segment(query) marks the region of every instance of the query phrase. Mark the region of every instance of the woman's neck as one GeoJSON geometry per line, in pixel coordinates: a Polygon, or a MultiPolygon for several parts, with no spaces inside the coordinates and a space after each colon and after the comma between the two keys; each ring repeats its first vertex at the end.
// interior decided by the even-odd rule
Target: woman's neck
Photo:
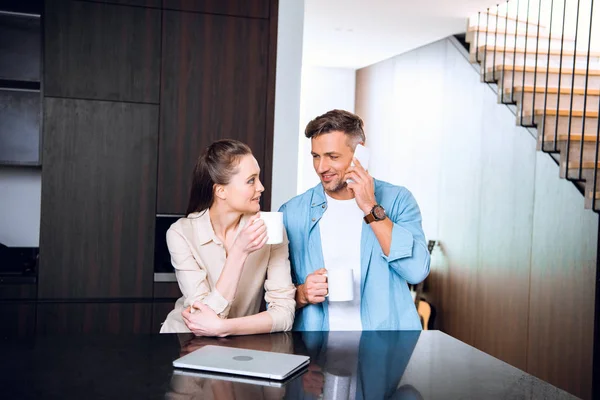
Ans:
{"type": "Polygon", "coordinates": [[[232,211],[229,207],[225,207],[215,202],[209,209],[210,220],[214,231],[218,238],[225,241],[229,234],[235,231],[238,226],[243,214],[237,211],[232,211]]]}

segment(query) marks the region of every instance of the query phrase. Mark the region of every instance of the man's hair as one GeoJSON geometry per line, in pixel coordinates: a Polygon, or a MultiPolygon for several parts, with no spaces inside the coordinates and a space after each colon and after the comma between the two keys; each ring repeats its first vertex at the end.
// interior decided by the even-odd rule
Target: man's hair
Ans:
{"type": "Polygon", "coordinates": [[[305,136],[310,139],[335,131],[341,131],[350,139],[348,142],[353,149],[360,142],[365,142],[365,136],[363,128],[363,121],[359,116],[344,110],[335,109],[317,117],[308,123],[305,130],[305,136]]]}

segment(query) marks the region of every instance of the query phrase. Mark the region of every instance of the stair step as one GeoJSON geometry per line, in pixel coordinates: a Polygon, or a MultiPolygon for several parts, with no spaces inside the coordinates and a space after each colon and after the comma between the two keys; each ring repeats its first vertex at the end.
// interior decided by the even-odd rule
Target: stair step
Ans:
{"type": "MultiPolygon", "coordinates": [[[[570,88],[572,84],[576,87],[585,87],[586,78],[588,83],[588,88],[596,88],[600,87],[600,69],[590,69],[587,78],[585,74],[585,69],[576,69],[574,75],[572,68],[562,68],[559,75],[559,68],[550,68],[538,66],[537,73],[534,66],[515,65],[514,71],[512,64],[508,65],[504,65],[504,73],[502,72],[503,64],[498,64],[495,69],[491,67],[487,68],[486,81],[497,81],[500,88],[509,88],[514,86],[529,85],[543,86],[547,84],[549,87],[558,86],[560,82],[561,88],[570,88]]],[[[483,82],[483,74],[481,78],[483,82]]]]}
{"type": "Polygon", "coordinates": [[[538,25],[542,29],[546,29],[545,24],[538,24],[537,20],[527,19],[523,16],[518,17],[509,15],[492,13],[481,12],[479,17],[475,17],[469,18],[468,24],[468,28],[475,27],[484,27],[489,26],[496,27],[496,19],[498,19],[498,25],[502,27],[506,26],[508,21],[508,26],[519,26],[524,28],[527,27],[537,29],[538,25]]]}
{"type": "MultiPolygon", "coordinates": [[[[586,185],[593,183],[593,176],[595,165],[600,169],[600,162],[596,163],[593,161],[585,160],[580,163],[580,161],[576,159],[572,161],[570,157],[568,164],[568,178],[571,179],[577,180],[581,178],[586,181],[586,185]],[[581,172],[579,169],[581,166],[581,172]]],[[[567,179],[567,169],[566,167],[567,163],[563,159],[561,154],[561,161],[559,167],[559,174],[560,178],[567,179]]]]}
{"type": "MultiPolygon", "coordinates": [[[[600,57],[600,52],[591,51],[588,56],[588,51],[576,51],[565,49],[562,52],[563,58],[568,57],[573,57],[574,55],[578,57],[585,57],[596,58],[600,57]]],[[[519,48],[507,47],[505,50],[504,47],[492,46],[487,46],[487,51],[490,52],[502,53],[506,52],[506,54],[512,53],[525,54],[525,48],[519,48]]],[[[561,56],[561,49],[549,49],[546,47],[542,48],[538,48],[537,51],[538,55],[546,55],[561,56]]],[[[482,44],[478,49],[482,54],[485,49],[486,51],[486,46],[482,44]]],[[[535,49],[533,49],[534,53],[529,49],[527,49],[527,54],[535,55],[535,49]]]]}
{"type": "MultiPolygon", "coordinates": [[[[586,68],[577,68],[574,70],[571,68],[566,68],[552,67],[548,68],[544,66],[538,66],[536,71],[535,66],[527,65],[528,66],[518,65],[514,65],[514,72],[519,72],[544,73],[548,72],[551,73],[556,74],[560,73],[564,75],[586,75],[586,68]]],[[[495,69],[497,73],[503,70],[506,71],[513,71],[513,63],[509,64],[505,64],[503,67],[502,63],[492,67],[487,67],[487,71],[490,75],[494,70],[495,69]]],[[[588,76],[600,76],[600,69],[589,69],[588,76]]]]}
{"type": "Polygon", "coordinates": [[[550,87],[546,93],[544,86],[539,86],[535,87],[535,94],[533,86],[526,86],[524,90],[520,85],[514,88],[508,87],[504,88],[504,96],[499,98],[499,102],[510,103],[512,102],[517,104],[519,108],[519,112],[525,115],[531,115],[532,108],[542,108],[545,106],[549,108],[571,108],[583,111],[584,106],[586,110],[595,111],[599,109],[600,105],[600,89],[588,89],[587,96],[584,88],[575,87],[571,95],[571,88],[560,87],[560,95],[557,87],[550,87]]]}
{"type": "MultiPolygon", "coordinates": [[[[572,112],[568,109],[562,109],[558,110],[554,109],[545,109],[545,113],[543,109],[536,109],[535,114],[536,116],[540,115],[555,116],[557,115],[561,117],[570,117],[568,116],[577,117],[584,117],[584,113],[583,110],[572,110],[572,112]]],[[[591,110],[586,110],[585,114],[585,118],[598,118],[599,112],[591,110]]]]}
{"type": "Polygon", "coordinates": [[[568,50],[564,50],[562,58],[560,55],[560,51],[541,49],[536,53],[534,48],[530,49],[526,52],[521,48],[516,49],[507,47],[506,52],[502,46],[480,46],[476,55],[474,51],[469,51],[469,61],[472,63],[478,63],[485,69],[495,64],[510,64],[521,65],[525,64],[534,68],[537,62],[538,67],[551,67],[558,68],[562,66],[563,69],[569,68],[586,69],[584,68],[600,69],[600,53],[596,52],[592,53],[588,57],[586,52],[568,50]]]}
{"type": "MultiPolygon", "coordinates": [[[[600,89],[594,89],[588,88],[587,91],[581,87],[575,87],[571,92],[571,88],[560,87],[560,94],[570,95],[572,93],[575,95],[600,96],[600,89]]],[[[539,93],[558,94],[559,90],[558,87],[548,87],[547,90],[542,86],[536,86],[535,89],[535,93],[539,93]]],[[[524,87],[524,93],[534,93],[534,85],[528,85],[524,87]]],[[[519,92],[523,91],[523,86],[517,86],[513,88],[515,92],[519,92]]],[[[505,90],[506,94],[511,92],[511,88],[506,88],[505,90]]]]}
{"type": "MultiPolygon", "coordinates": [[[[584,169],[593,169],[595,165],[599,168],[600,168],[600,162],[596,163],[592,161],[583,161],[585,162],[581,163],[581,168],[584,169]]],[[[570,170],[577,170],[580,166],[580,162],[578,161],[571,161],[568,163],[569,169],[570,170]]]]}
{"type": "Polygon", "coordinates": [[[545,24],[538,23],[538,21],[522,16],[513,15],[509,15],[508,13],[503,14],[501,13],[497,13],[493,12],[482,12],[481,15],[486,17],[486,19],[489,14],[490,19],[498,17],[498,19],[506,19],[517,22],[516,21],[529,24],[529,25],[538,26],[542,28],[546,28],[545,24]]]}
{"type": "Polygon", "coordinates": [[[537,139],[537,150],[542,150],[542,141],[544,142],[543,147],[545,151],[555,152],[556,151],[563,153],[566,151],[567,143],[569,143],[571,150],[576,149],[575,157],[579,158],[579,152],[582,140],[583,138],[584,150],[584,158],[588,158],[590,152],[595,154],[595,150],[597,139],[597,134],[587,134],[582,137],[581,133],[572,132],[570,136],[565,133],[558,133],[555,143],[554,132],[549,134],[543,135],[540,132],[537,139]]]}
{"type": "MultiPolygon", "coordinates": [[[[497,30],[488,31],[485,27],[480,27],[477,30],[477,26],[468,27],[465,37],[465,41],[468,43],[474,43],[477,39],[477,33],[479,33],[479,39],[481,40],[483,35],[495,35],[509,37],[515,37],[515,29],[506,31],[503,26],[497,30]]],[[[549,33],[540,31],[539,36],[536,29],[534,32],[528,30],[527,34],[523,31],[516,31],[516,37],[523,37],[527,36],[528,39],[545,39],[546,44],[551,35],[549,33]]],[[[570,43],[574,42],[574,38],[565,35],[563,38],[565,42],[570,43]]],[[[557,35],[553,35],[551,39],[557,41],[561,40],[561,37],[557,35]]]]}
{"type": "MultiPolygon", "coordinates": [[[[582,139],[581,133],[571,133],[571,135],[565,134],[561,134],[557,135],[557,142],[566,142],[568,139],[572,142],[580,142],[582,139]]],[[[592,142],[592,143],[597,141],[597,135],[588,134],[587,135],[583,135],[583,141],[587,143],[592,142]]],[[[545,137],[544,140],[546,142],[553,142],[555,137],[545,137]]]]}
{"type": "MultiPolygon", "coordinates": [[[[535,118],[535,122],[537,126],[538,148],[541,146],[541,137],[548,138],[554,138],[555,134],[561,135],[569,133],[569,126],[572,133],[579,133],[583,132],[586,135],[596,135],[599,124],[599,119],[597,118],[598,112],[592,111],[586,112],[586,119],[582,117],[583,111],[575,112],[570,119],[569,117],[568,110],[562,110],[558,113],[550,108],[544,117],[543,113],[543,109],[536,109],[535,118]],[[585,120],[585,125],[582,124],[585,120]]],[[[523,124],[527,125],[531,124],[532,118],[532,114],[523,114],[523,124]]],[[[517,124],[520,123],[520,118],[517,116],[517,124]]]]}
{"type": "MultiPolygon", "coordinates": [[[[492,57],[495,51],[497,61],[499,56],[501,60],[510,56],[514,53],[514,49],[520,50],[516,54],[525,54],[525,47],[527,47],[527,59],[529,60],[535,57],[536,53],[538,57],[548,57],[548,41],[543,39],[538,42],[534,39],[530,39],[523,37],[519,37],[516,41],[509,37],[500,35],[496,36],[493,33],[481,36],[473,40],[469,48],[469,57],[471,61],[475,59],[475,51],[479,48],[479,61],[482,61],[483,51],[487,46],[488,52],[487,58],[492,57]]],[[[574,52],[575,46],[574,42],[563,42],[553,39],[549,46],[551,50],[550,55],[553,57],[560,57],[560,50],[563,49],[563,59],[569,59],[573,60],[573,56],[566,55],[574,52]],[[557,55],[551,54],[556,51],[557,55]]],[[[578,55],[579,58],[584,55],[578,55]]],[[[588,52],[584,52],[586,56],[588,52]]]]}

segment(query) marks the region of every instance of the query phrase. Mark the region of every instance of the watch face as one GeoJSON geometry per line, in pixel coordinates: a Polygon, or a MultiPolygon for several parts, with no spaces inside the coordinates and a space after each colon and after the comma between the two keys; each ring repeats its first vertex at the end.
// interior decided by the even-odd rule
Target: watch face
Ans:
{"type": "Polygon", "coordinates": [[[373,209],[372,211],[374,216],[377,220],[381,220],[385,219],[386,215],[385,210],[382,206],[378,205],[376,205],[373,209]]]}

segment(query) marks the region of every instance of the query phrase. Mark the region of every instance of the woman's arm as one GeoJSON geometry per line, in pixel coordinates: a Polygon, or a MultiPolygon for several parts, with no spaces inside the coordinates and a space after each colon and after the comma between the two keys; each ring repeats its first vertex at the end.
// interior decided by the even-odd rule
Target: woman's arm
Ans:
{"type": "Polygon", "coordinates": [[[272,332],[288,331],[292,329],[294,321],[296,306],[295,296],[296,288],[292,280],[291,276],[287,233],[284,231],[284,235],[282,243],[276,245],[272,245],[271,248],[267,271],[267,279],[264,284],[265,292],[265,301],[267,305],[267,311],[271,316],[273,320],[272,332]]]}
{"type": "Polygon", "coordinates": [[[196,302],[201,302],[209,306],[215,313],[224,318],[228,315],[232,303],[222,296],[218,289],[211,290],[207,278],[207,271],[205,267],[197,262],[192,253],[190,246],[183,233],[175,227],[171,227],[167,232],[166,236],[168,248],[170,253],[172,264],[175,270],[178,284],[184,299],[184,306],[188,307],[196,302]]]}
{"type": "Polygon", "coordinates": [[[218,291],[230,304],[235,298],[242,271],[249,254],[263,247],[268,239],[264,221],[258,219],[258,214],[248,219],[246,224],[239,233],[227,256],[223,269],[215,286],[218,291]]]}
{"type": "Polygon", "coordinates": [[[214,336],[223,337],[233,335],[244,335],[266,333],[270,333],[273,325],[273,320],[269,312],[265,311],[254,315],[229,319],[222,319],[209,307],[203,303],[198,302],[193,305],[195,312],[192,314],[189,307],[182,312],[182,316],[185,323],[192,333],[198,336],[214,336]]]}

